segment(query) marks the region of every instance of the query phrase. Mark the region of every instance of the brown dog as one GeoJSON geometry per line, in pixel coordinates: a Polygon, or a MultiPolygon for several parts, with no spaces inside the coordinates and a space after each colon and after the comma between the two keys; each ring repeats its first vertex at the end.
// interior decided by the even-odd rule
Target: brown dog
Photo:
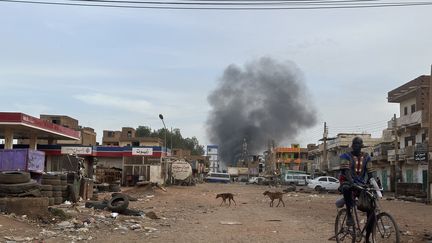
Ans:
{"type": "Polygon", "coordinates": [[[216,199],[218,198],[222,198],[223,200],[220,205],[221,206],[224,202],[226,205],[226,199],[228,199],[229,203],[229,207],[231,204],[231,199],[235,204],[236,206],[236,203],[234,199],[234,195],[231,193],[221,193],[216,195],[216,199]]]}
{"type": "Polygon", "coordinates": [[[280,192],[272,192],[266,191],[262,194],[266,196],[267,196],[271,199],[270,206],[271,207],[273,207],[273,202],[275,199],[279,199],[278,203],[276,207],[278,207],[281,202],[282,202],[283,206],[285,207],[285,206],[284,202],[282,198],[284,193],[280,192]]]}

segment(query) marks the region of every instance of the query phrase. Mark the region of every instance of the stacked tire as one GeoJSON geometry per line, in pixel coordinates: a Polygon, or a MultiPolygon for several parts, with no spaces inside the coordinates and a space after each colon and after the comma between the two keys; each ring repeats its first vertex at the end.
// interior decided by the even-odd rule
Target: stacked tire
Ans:
{"type": "Polygon", "coordinates": [[[51,185],[41,185],[41,195],[44,197],[48,197],[49,201],[48,205],[51,206],[55,205],[54,204],[53,191],[53,186],[51,185]]]}
{"type": "Polygon", "coordinates": [[[5,172],[0,172],[0,197],[40,197],[40,187],[35,180],[31,180],[29,172],[15,171],[7,171],[5,172]]]}
{"type": "MultiPolygon", "coordinates": [[[[51,197],[49,197],[49,204],[50,206],[54,205],[58,205],[62,203],[63,202],[62,193],[61,176],[59,175],[54,175],[46,174],[42,176],[42,184],[43,186],[47,186],[46,189],[52,188],[51,189],[51,197]]],[[[49,190],[46,191],[49,192],[45,195],[50,195],[49,190]]]]}
{"type": "Polygon", "coordinates": [[[61,176],[60,174],[61,188],[61,192],[62,200],[63,202],[69,200],[68,185],[67,180],[67,176],[66,174],[62,174],[61,176]]]}

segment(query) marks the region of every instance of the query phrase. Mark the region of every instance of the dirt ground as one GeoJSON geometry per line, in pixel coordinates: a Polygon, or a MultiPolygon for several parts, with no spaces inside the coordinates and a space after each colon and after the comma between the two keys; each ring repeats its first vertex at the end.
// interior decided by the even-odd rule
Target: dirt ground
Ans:
{"type": "MultiPolygon", "coordinates": [[[[130,203],[129,207],[147,212],[154,211],[161,219],[151,219],[146,217],[128,216],[120,216],[113,218],[110,212],[83,208],[83,206],[73,209],[66,205],[61,207],[67,212],[71,214],[73,218],[62,222],[56,221],[49,224],[38,222],[32,222],[20,216],[0,215],[0,240],[59,242],[222,242],[326,242],[334,234],[334,222],[337,211],[334,205],[335,200],[341,196],[333,194],[289,193],[284,195],[285,207],[269,207],[269,199],[261,194],[266,190],[279,191],[284,188],[270,188],[266,186],[235,184],[199,184],[193,187],[182,187],[178,186],[168,187],[167,193],[157,189],[153,191],[130,188],[124,190],[130,195],[136,197],[140,200],[130,203]],[[219,206],[221,199],[215,199],[216,193],[230,192],[234,194],[237,205],[226,206],[219,206]],[[225,222],[236,223],[232,225],[221,224],[225,222]]],[[[382,208],[394,216],[403,234],[401,242],[427,242],[424,235],[432,233],[432,206],[411,202],[381,200],[382,208]]]]}

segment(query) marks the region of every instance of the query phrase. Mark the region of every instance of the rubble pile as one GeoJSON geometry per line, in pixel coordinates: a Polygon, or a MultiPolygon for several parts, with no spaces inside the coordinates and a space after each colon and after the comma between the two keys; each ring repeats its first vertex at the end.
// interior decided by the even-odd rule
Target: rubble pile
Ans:
{"type": "Polygon", "coordinates": [[[137,201],[137,199],[126,194],[118,193],[113,193],[110,199],[105,199],[101,201],[88,201],[84,204],[86,208],[91,208],[103,210],[107,209],[108,210],[115,213],[118,213],[126,215],[135,216],[139,216],[143,215],[143,212],[136,210],[130,209],[128,208],[129,204],[129,201],[137,201]]]}
{"type": "Polygon", "coordinates": [[[13,213],[4,216],[23,222],[34,225],[36,230],[40,230],[38,234],[29,236],[21,234],[15,236],[12,234],[4,237],[6,241],[24,242],[52,240],[57,241],[75,242],[82,241],[91,241],[100,237],[101,232],[117,232],[120,234],[128,234],[132,232],[152,238],[158,237],[159,230],[158,227],[162,225],[167,226],[171,224],[166,222],[166,218],[158,216],[151,207],[140,211],[129,208],[129,202],[144,201],[123,193],[112,193],[110,199],[106,199],[99,201],[82,201],[75,204],[69,202],[49,208],[47,199],[45,208],[48,208],[50,216],[43,219],[36,220],[23,216],[18,216],[13,213]]]}

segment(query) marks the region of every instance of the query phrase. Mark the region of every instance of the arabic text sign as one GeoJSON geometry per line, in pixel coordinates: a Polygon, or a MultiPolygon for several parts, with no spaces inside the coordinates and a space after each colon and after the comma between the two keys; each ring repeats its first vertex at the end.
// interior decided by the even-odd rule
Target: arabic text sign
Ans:
{"type": "Polygon", "coordinates": [[[61,148],[61,154],[65,154],[82,155],[91,155],[92,153],[92,147],[79,147],[65,146],[61,148]]]}
{"type": "Polygon", "coordinates": [[[135,147],[137,148],[132,148],[132,155],[146,156],[150,156],[153,155],[153,148],[141,148],[135,147]]]}
{"type": "Polygon", "coordinates": [[[427,161],[427,152],[416,152],[415,151],[414,156],[415,161],[427,161]]]}
{"type": "Polygon", "coordinates": [[[189,163],[185,162],[174,162],[171,167],[172,169],[172,175],[175,179],[179,180],[183,180],[189,177],[192,173],[192,169],[189,163]]]}

